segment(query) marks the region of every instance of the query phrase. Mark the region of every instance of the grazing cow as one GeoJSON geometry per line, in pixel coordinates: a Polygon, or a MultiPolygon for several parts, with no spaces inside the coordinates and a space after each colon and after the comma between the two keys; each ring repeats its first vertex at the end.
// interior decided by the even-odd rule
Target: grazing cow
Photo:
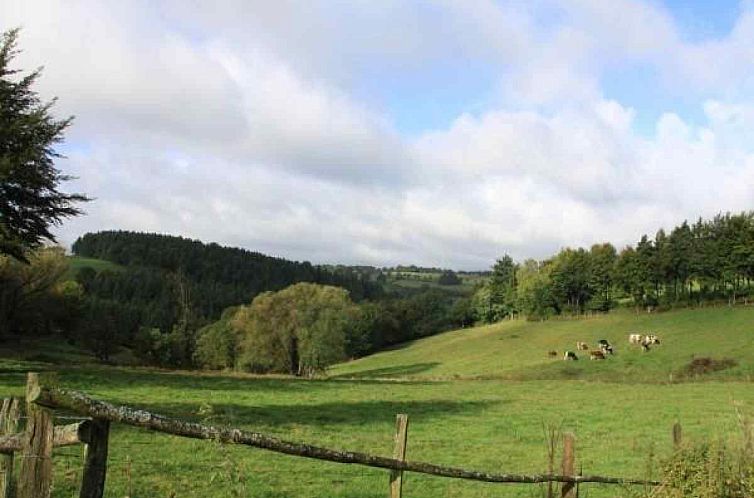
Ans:
{"type": "Polygon", "coordinates": [[[656,344],[660,344],[659,338],[653,334],[643,336],[641,343],[642,348],[644,352],[650,351],[650,346],[656,344]]]}
{"type": "Polygon", "coordinates": [[[577,350],[581,350],[585,351],[589,350],[589,348],[588,344],[584,342],[578,341],[576,344],[576,346],[577,350]]]}
{"type": "Polygon", "coordinates": [[[644,336],[641,334],[630,334],[629,337],[629,342],[632,344],[641,344],[644,336]]]}
{"type": "Polygon", "coordinates": [[[614,351],[612,345],[608,344],[600,344],[600,349],[604,354],[608,354],[613,355],[614,351]]]}
{"type": "Polygon", "coordinates": [[[578,360],[578,356],[574,352],[570,351],[565,351],[563,359],[565,361],[574,361],[578,360]]]}
{"type": "Polygon", "coordinates": [[[590,356],[590,360],[605,360],[606,358],[604,351],[600,350],[593,350],[589,352],[590,356]]]}
{"type": "Polygon", "coordinates": [[[548,352],[548,356],[551,357],[557,357],[558,355],[557,351],[552,350],[548,352]]]}
{"type": "Polygon", "coordinates": [[[660,341],[657,335],[651,334],[644,337],[644,341],[650,344],[660,344],[660,341]]]}

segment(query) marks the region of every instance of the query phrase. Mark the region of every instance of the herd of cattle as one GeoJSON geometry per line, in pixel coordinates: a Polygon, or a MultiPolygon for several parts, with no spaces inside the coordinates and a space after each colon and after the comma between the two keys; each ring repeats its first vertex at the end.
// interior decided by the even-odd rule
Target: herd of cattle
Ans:
{"type": "MultiPolygon", "coordinates": [[[[576,347],[577,351],[587,351],[591,360],[604,360],[610,355],[614,355],[614,347],[605,339],[598,340],[598,349],[591,349],[588,343],[580,341],[576,342],[576,347]]],[[[660,343],[659,336],[652,334],[629,334],[629,343],[640,346],[644,352],[650,351],[650,346],[660,343]]],[[[563,360],[568,361],[572,361],[580,359],[575,351],[566,350],[563,356],[563,360]]],[[[555,357],[559,355],[557,351],[549,351],[548,356],[555,357]]]]}

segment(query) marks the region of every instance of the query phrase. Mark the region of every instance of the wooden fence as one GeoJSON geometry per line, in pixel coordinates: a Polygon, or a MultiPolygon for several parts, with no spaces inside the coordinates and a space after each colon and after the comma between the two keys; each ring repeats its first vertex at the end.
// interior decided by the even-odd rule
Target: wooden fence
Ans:
{"type": "MultiPolygon", "coordinates": [[[[396,498],[402,497],[402,479],[404,471],[438,476],[496,483],[561,483],[561,497],[576,497],[576,487],[582,483],[593,483],[654,486],[661,484],[657,481],[590,475],[575,475],[575,438],[571,433],[564,436],[562,474],[535,474],[491,473],[406,460],[408,433],[408,416],[401,414],[397,416],[393,459],[359,452],[337,450],[289,441],[246,430],[211,426],[170,418],[125,406],[118,406],[94,399],[81,392],[40,386],[37,373],[29,373],[26,388],[27,423],[23,432],[17,432],[21,405],[17,399],[4,400],[0,414],[0,498],[49,498],[52,486],[52,454],[55,447],[78,444],[85,444],[85,460],[79,497],[84,498],[103,498],[107,469],[108,440],[110,423],[119,423],[183,437],[245,445],[285,454],[339,463],[354,464],[390,470],[389,497],[396,498]],[[54,427],[52,409],[64,409],[91,419],[72,424],[54,427]],[[20,453],[21,463],[16,484],[13,469],[15,453],[20,453]]],[[[674,428],[674,443],[680,444],[680,425],[674,428]]]]}

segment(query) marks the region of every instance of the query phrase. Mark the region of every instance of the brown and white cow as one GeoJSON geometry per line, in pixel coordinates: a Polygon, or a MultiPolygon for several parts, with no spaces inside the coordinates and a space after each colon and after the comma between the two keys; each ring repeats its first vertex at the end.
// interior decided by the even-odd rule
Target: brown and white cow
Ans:
{"type": "Polygon", "coordinates": [[[606,358],[606,353],[601,350],[593,350],[589,352],[590,358],[590,360],[605,360],[606,358]]]}
{"type": "Polygon", "coordinates": [[[577,350],[581,350],[585,351],[589,350],[589,346],[588,344],[584,342],[578,341],[576,344],[576,346],[577,350]]]}

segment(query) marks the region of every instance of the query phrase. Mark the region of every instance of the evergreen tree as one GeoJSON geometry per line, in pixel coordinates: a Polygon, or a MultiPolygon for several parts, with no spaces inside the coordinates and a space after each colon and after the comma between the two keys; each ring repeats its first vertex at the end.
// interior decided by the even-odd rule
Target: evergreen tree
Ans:
{"type": "Polygon", "coordinates": [[[88,200],[84,195],[63,193],[58,190],[59,183],[71,179],[55,167],[54,162],[60,155],[52,147],[63,140],[63,132],[70,124],[72,118],[57,120],[49,113],[55,101],[43,103],[32,87],[42,72],[40,68],[25,76],[17,76],[20,71],[10,67],[11,62],[18,53],[16,46],[18,28],[3,33],[0,43],[0,254],[9,255],[26,262],[28,251],[39,246],[45,241],[55,241],[51,227],[60,224],[64,218],[81,214],[75,203],[88,200]]]}

